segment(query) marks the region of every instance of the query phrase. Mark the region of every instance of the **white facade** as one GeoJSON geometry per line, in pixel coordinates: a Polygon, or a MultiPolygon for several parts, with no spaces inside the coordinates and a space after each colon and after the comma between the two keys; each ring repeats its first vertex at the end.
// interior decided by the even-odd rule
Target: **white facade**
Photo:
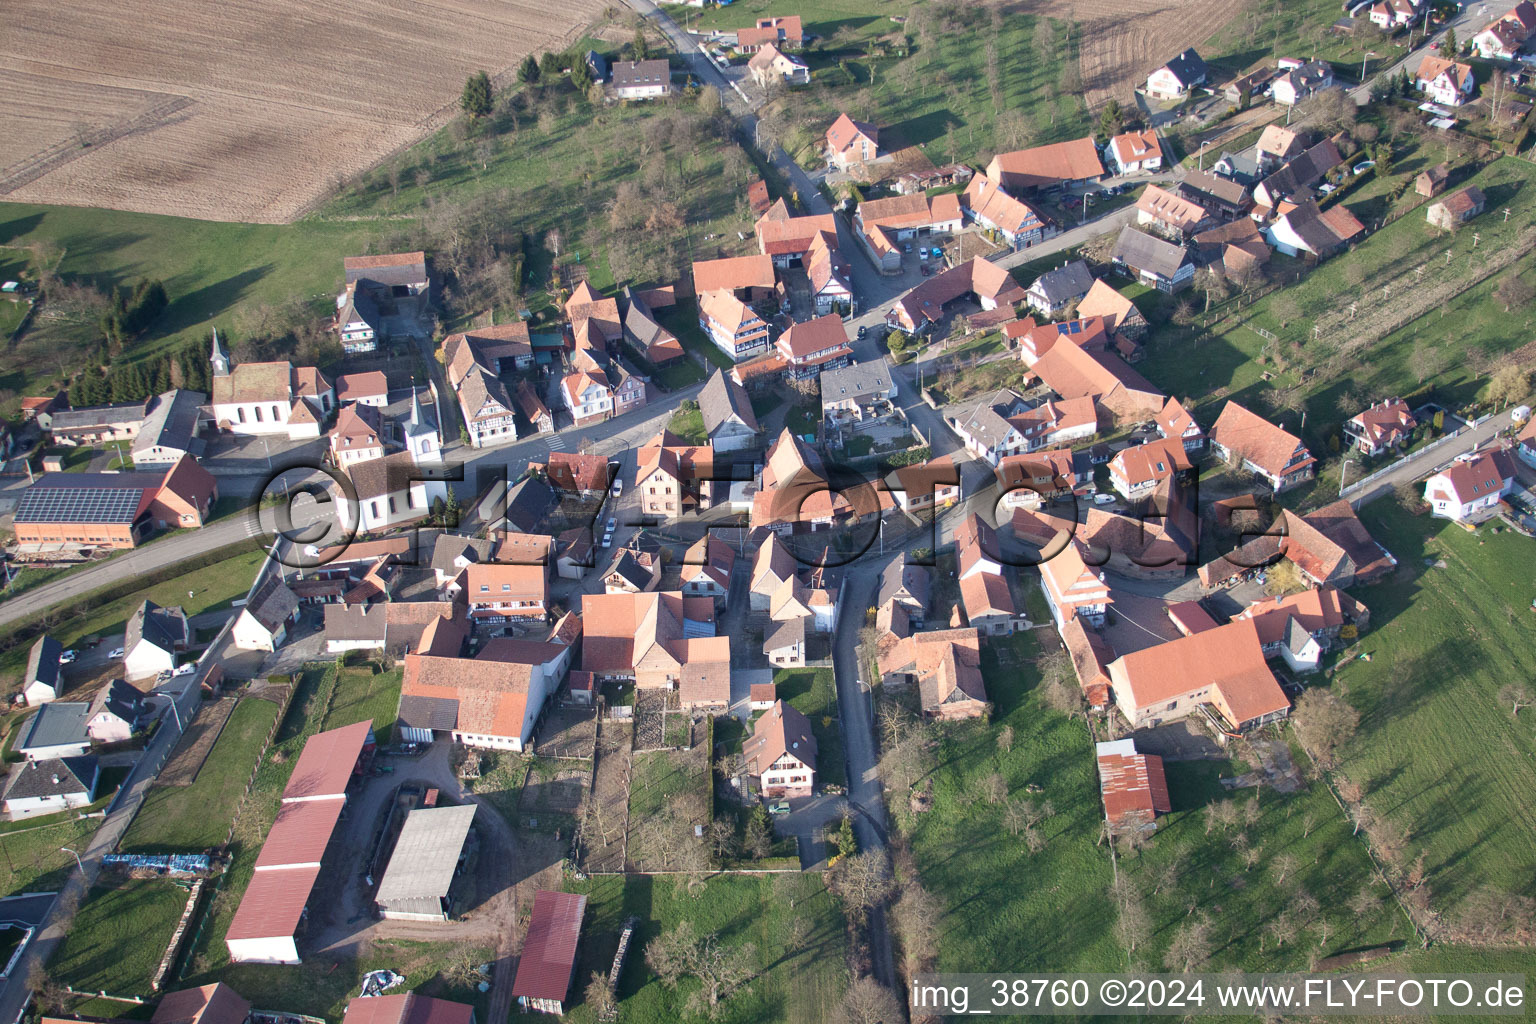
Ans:
{"type": "Polygon", "coordinates": [[[296,964],[301,962],[294,939],[292,935],[259,938],[239,939],[226,939],[231,961],[241,963],[296,964]]]}
{"type": "Polygon", "coordinates": [[[436,500],[447,497],[446,483],[436,480],[413,480],[403,487],[375,497],[358,499],[358,523],[352,523],[351,508],[346,501],[338,503],[338,515],[345,528],[365,532],[381,531],[400,523],[407,522],[427,514],[436,500]]]}
{"type": "Polygon", "coordinates": [[[141,638],[127,654],[124,659],[124,677],[130,680],[155,676],[164,671],[172,671],[176,666],[174,653],[162,649],[155,644],[141,638]]]}
{"type": "Polygon", "coordinates": [[[58,698],[58,689],[46,683],[35,681],[26,686],[23,693],[28,706],[36,706],[54,701],[58,698]]]}
{"type": "Polygon", "coordinates": [[[253,616],[248,609],[242,609],[231,632],[232,639],[238,649],[249,650],[275,651],[285,641],[287,622],[279,624],[275,631],[270,631],[253,616]]]}
{"type": "Polygon", "coordinates": [[[1416,83],[1419,90],[1432,102],[1447,106],[1459,106],[1471,98],[1475,85],[1473,77],[1470,73],[1464,77],[1459,87],[1449,72],[1442,72],[1431,80],[1418,79],[1416,83]]]}
{"type": "Polygon", "coordinates": [[[779,758],[766,770],[761,774],[761,788],[765,795],[782,793],[791,796],[810,796],[814,788],[815,770],[791,754],[787,753],[779,758]]]}

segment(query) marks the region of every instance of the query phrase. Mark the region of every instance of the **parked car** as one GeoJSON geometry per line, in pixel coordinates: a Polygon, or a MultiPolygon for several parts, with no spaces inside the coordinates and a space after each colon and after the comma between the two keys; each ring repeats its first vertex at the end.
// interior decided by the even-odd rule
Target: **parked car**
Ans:
{"type": "Polygon", "coordinates": [[[790,813],[791,808],[787,801],[780,800],[770,803],[768,809],[770,814],[779,815],[790,813]]]}
{"type": "Polygon", "coordinates": [[[613,534],[610,532],[603,535],[600,546],[604,549],[611,548],[613,541],[613,534]]]}
{"type": "Polygon", "coordinates": [[[176,668],[173,675],[178,676],[190,675],[196,671],[197,666],[197,662],[189,662],[176,668]]]}
{"type": "Polygon", "coordinates": [[[617,521],[616,517],[610,517],[607,521],[605,528],[605,532],[611,534],[617,531],[617,521]]]}
{"type": "Polygon", "coordinates": [[[1102,492],[1095,494],[1094,501],[1095,505],[1104,505],[1113,504],[1115,500],[1115,496],[1109,493],[1102,492]]]}
{"type": "Polygon", "coordinates": [[[864,339],[868,333],[868,329],[867,325],[861,325],[858,329],[857,335],[859,339],[864,339]]]}
{"type": "Polygon", "coordinates": [[[110,652],[109,659],[116,660],[122,659],[125,655],[125,649],[122,647],[117,647],[110,652]]]}
{"type": "Polygon", "coordinates": [[[66,649],[61,654],[59,660],[61,664],[67,664],[72,663],[76,660],[77,652],[73,649],[66,649]]]}
{"type": "Polygon", "coordinates": [[[615,478],[611,490],[611,495],[614,497],[619,497],[622,492],[622,488],[623,484],[621,479],[615,478]]]}

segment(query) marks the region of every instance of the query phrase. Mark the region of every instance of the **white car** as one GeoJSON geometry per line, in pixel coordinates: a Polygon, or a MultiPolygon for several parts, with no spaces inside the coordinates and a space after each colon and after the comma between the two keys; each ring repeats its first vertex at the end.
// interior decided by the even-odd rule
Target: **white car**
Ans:
{"type": "Polygon", "coordinates": [[[1097,505],[1104,505],[1113,504],[1115,500],[1115,496],[1109,493],[1101,492],[1094,496],[1094,503],[1097,505]]]}
{"type": "Polygon", "coordinates": [[[622,495],[623,482],[619,479],[615,479],[611,489],[611,495],[614,497],[618,497],[622,495]]]}
{"type": "Polygon", "coordinates": [[[72,663],[76,660],[77,652],[72,649],[66,649],[60,655],[59,660],[61,664],[67,664],[72,663]]]}
{"type": "Polygon", "coordinates": [[[195,672],[197,667],[197,662],[190,662],[177,667],[172,675],[177,676],[182,676],[189,675],[195,672]]]}
{"type": "Polygon", "coordinates": [[[110,652],[109,658],[113,660],[119,660],[125,657],[125,649],[121,647],[117,647],[110,652]]]}

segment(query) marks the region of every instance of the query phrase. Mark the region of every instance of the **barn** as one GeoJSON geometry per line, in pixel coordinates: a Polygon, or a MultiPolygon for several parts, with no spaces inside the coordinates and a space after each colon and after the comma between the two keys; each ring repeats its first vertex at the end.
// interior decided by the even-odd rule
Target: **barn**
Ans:
{"type": "Polygon", "coordinates": [[[408,812],[375,897],[380,916],[386,919],[426,921],[447,921],[451,911],[450,891],[457,875],[476,810],[475,804],[418,808],[408,812]]]}

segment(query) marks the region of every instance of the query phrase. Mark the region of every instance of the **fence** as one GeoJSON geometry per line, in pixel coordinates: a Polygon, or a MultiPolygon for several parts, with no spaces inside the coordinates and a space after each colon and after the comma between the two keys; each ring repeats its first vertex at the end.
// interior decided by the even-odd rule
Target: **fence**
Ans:
{"type": "MultiPolygon", "coordinates": [[[[1448,433],[1425,446],[1349,485],[1341,492],[1341,496],[1348,497],[1359,492],[1373,483],[1432,452],[1465,433],[1486,423],[1494,414],[1488,413],[1448,433]]],[[[1437,472],[1450,463],[1442,463],[1433,467],[1431,472],[1437,472]]]]}

